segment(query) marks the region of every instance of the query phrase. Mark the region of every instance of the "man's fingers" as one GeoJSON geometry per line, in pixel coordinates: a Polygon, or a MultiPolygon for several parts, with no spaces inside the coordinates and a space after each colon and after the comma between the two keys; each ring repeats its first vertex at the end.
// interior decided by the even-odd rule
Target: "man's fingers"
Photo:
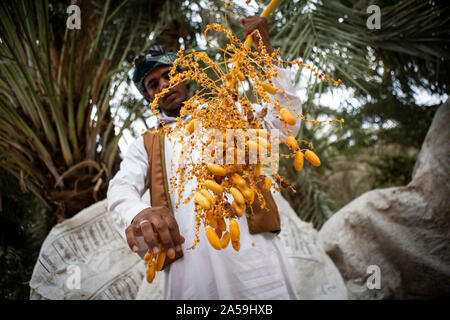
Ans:
{"type": "Polygon", "coordinates": [[[140,228],[142,232],[145,241],[148,247],[155,255],[159,253],[159,245],[157,240],[156,235],[153,229],[153,227],[150,221],[148,220],[143,220],[140,224],[140,228]]]}
{"type": "Polygon", "coordinates": [[[176,221],[173,217],[166,217],[166,220],[169,231],[172,238],[173,243],[175,247],[174,248],[177,252],[181,251],[181,237],[179,231],[178,225],[176,221]]]}
{"type": "Polygon", "coordinates": [[[261,42],[265,46],[268,53],[271,54],[273,51],[270,41],[270,37],[269,35],[267,19],[263,17],[259,16],[251,16],[246,18],[241,18],[240,20],[243,26],[245,38],[252,35],[253,44],[259,51],[260,49],[259,45],[261,42]]]}
{"type": "Polygon", "coordinates": [[[133,252],[138,252],[139,250],[140,249],[134,233],[134,226],[132,225],[126,229],[126,236],[127,242],[130,248],[133,252]]]}
{"type": "Polygon", "coordinates": [[[250,33],[256,29],[263,29],[263,28],[267,29],[267,19],[259,16],[250,16],[252,17],[245,18],[241,18],[240,21],[244,27],[244,30],[248,33],[250,33]]]}
{"type": "Polygon", "coordinates": [[[142,231],[139,224],[135,222],[136,223],[134,223],[129,227],[134,231],[134,235],[135,237],[139,237],[142,236],[142,231]]]}
{"type": "Polygon", "coordinates": [[[169,258],[173,258],[175,255],[175,247],[167,224],[165,220],[161,218],[156,224],[155,226],[160,238],[161,243],[163,246],[169,258]]]}
{"type": "Polygon", "coordinates": [[[155,255],[161,251],[160,244],[162,246],[169,257],[174,258],[176,253],[181,251],[181,245],[185,242],[185,238],[180,235],[177,221],[174,218],[166,207],[153,207],[142,211],[133,219],[133,223],[126,230],[127,241],[130,247],[134,252],[138,252],[140,250],[136,237],[143,236],[144,240],[148,247],[155,255]]]}

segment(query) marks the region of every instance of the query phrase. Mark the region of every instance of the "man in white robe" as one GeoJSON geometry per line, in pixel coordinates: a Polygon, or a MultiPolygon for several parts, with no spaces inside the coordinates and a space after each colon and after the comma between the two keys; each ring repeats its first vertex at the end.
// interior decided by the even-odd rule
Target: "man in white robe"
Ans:
{"type": "MultiPolygon", "coordinates": [[[[280,239],[275,233],[267,232],[256,234],[250,234],[245,216],[237,220],[241,231],[240,240],[241,246],[239,251],[235,251],[231,246],[218,251],[210,246],[202,228],[200,228],[200,242],[193,250],[187,250],[194,243],[196,222],[193,200],[186,204],[181,203],[172,215],[166,207],[153,207],[140,199],[148,187],[148,176],[149,160],[142,135],[129,148],[116,175],[110,182],[107,196],[109,212],[121,234],[126,238],[131,250],[137,253],[150,248],[154,254],[158,254],[158,238],[169,257],[175,256],[175,252],[183,251],[183,257],[173,262],[165,268],[164,299],[171,299],[297,299],[294,279],[280,239]],[[143,235],[146,248],[137,239],[143,235]]],[[[136,68],[134,80],[138,88],[148,101],[152,101],[154,96],[169,85],[170,55],[146,55],[141,57],[146,68],[136,68]]],[[[159,103],[160,117],[167,125],[174,127],[182,104],[187,98],[187,90],[183,84],[172,89],[159,103]]],[[[301,115],[301,102],[292,85],[288,71],[279,67],[278,77],[273,79],[274,86],[284,91],[289,101],[281,93],[276,93],[274,98],[279,100],[280,105],[290,105],[301,115]]],[[[176,173],[182,145],[174,139],[165,138],[165,157],[168,181],[176,173]]],[[[246,37],[255,30],[259,31],[268,52],[272,52],[266,20],[260,17],[249,17],[242,20],[246,37]]],[[[281,133],[281,139],[285,138],[283,124],[273,113],[273,109],[269,107],[265,120],[267,121],[266,130],[279,129],[281,133]]],[[[185,186],[184,195],[190,195],[197,186],[197,181],[189,180],[185,186]]],[[[300,120],[296,125],[291,127],[293,136],[297,135],[300,125],[300,120]]],[[[178,202],[178,193],[173,191],[170,195],[173,204],[178,202]]],[[[256,104],[252,106],[257,111],[263,108],[256,104]]]]}

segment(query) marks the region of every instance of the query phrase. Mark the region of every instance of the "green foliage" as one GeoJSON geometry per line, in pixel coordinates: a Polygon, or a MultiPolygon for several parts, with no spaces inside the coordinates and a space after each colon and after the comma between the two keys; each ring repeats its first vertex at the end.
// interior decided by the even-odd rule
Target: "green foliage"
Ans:
{"type": "MultiPolygon", "coordinates": [[[[449,85],[448,73],[450,67],[447,62],[450,56],[449,21],[449,6],[439,2],[429,2],[416,0],[396,1],[385,0],[374,3],[370,1],[343,1],[331,0],[319,2],[304,0],[297,1],[282,1],[273,17],[277,18],[272,25],[271,33],[275,47],[281,47],[281,56],[287,60],[299,59],[315,65],[321,70],[335,78],[341,78],[345,86],[354,88],[362,95],[366,95],[379,84],[369,76],[380,61],[387,74],[391,72],[408,88],[415,85],[440,94],[446,93],[449,85]],[[381,9],[381,30],[371,30],[366,27],[367,16],[366,9],[371,4],[377,4],[381,9]]],[[[311,77],[308,83],[311,90],[317,80],[311,77]]],[[[310,91],[310,95],[318,91],[317,87],[310,91]]],[[[301,69],[297,73],[297,80],[300,75],[301,69]]]]}
{"type": "Polygon", "coordinates": [[[415,162],[415,157],[399,156],[391,156],[385,155],[376,159],[372,162],[372,166],[376,168],[378,172],[375,176],[375,180],[374,187],[400,186],[407,185],[411,181],[411,177],[413,169],[415,162]]]}
{"type": "MultiPolygon", "coordinates": [[[[136,0],[78,1],[82,14],[82,30],[67,30],[66,25],[68,1],[42,1],[20,0],[0,3],[0,162],[2,182],[0,189],[2,197],[0,265],[5,275],[1,280],[2,298],[13,299],[28,297],[28,281],[41,243],[56,220],[54,214],[62,218],[70,216],[105,196],[108,181],[114,175],[120,162],[118,143],[124,131],[137,119],[145,120],[150,115],[148,106],[130,93],[129,73],[134,57],[155,42],[175,51],[182,45],[187,49],[205,49],[211,57],[218,53],[215,48],[205,48],[200,40],[206,24],[214,22],[223,23],[223,0],[197,1],[136,0]],[[115,103],[113,99],[123,87],[127,88],[115,103]],[[94,190],[101,177],[96,200],[94,190]],[[24,187],[35,196],[20,191],[24,187]]],[[[303,123],[298,138],[311,141],[323,164],[318,168],[306,164],[302,172],[294,172],[291,159],[280,159],[280,175],[290,181],[296,192],[286,188],[283,192],[301,218],[319,228],[338,209],[362,193],[371,189],[409,183],[414,161],[437,107],[417,105],[414,96],[417,89],[441,96],[448,92],[450,67],[448,62],[450,49],[449,6],[442,2],[410,0],[400,1],[336,1],[284,0],[269,18],[272,46],[281,48],[281,57],[285,60],[301,59],[336,79],[341,77],[344,88],[353,90],[358,103],[354,105],[347,102],[338,110],[327,109],[316,102],[320,95],[332,89],[299,68],[295,80],[305,84],[308,98],[304,103],[303,114],[310,113],[312,118],[345,119],[344,127],[303,123]],[[369,30],[366,26],[366,7],[375,3],[382,9],[381,30],[369,30]]],[[[228,11],[229,24],[239,38],[243,39],[239,18],[248,15],[246,8],[233,2],[228,11]]],[[[224,36],[211,34],[211,40],[219,44],[224,44],[224,36]]],[[[269,1],[257,2],[258,13],[269,1]]],[[[280,152],[287,153],[283,145],[280,152]]]]}
{"type": "Polygon", "coordinates": [[[140,101],[136,101],[120,124],[120,129],[116,132],[114,118],[119,109],[111,110],[111,101],[128,75],[133,57],[150,44],[149,33],[157,37],[171,20],[169,14],[174,8],[174,2],[160,2],[107,0],[100,5],[94,1],[79,1],[82,25],[80,31],[66,28],[67,15],[66,10],[70,2],[20,0],[0,3],[0,108],[0,166],[18,178],[22,177],[30,190],[61,219],[71,216],[96,201],[105,197],[109,180],[118,168],[120,162],[118,143],[124,131],[135,118],[140,101]],[[166,20],[149,20],[145,14],[157,13],[166,20]]]}
{"type": "Polygon", "coordinates": [[[2,276],[0,282],[0,299],[28,299],[30,289],[28,283],[35,263],[37,259],[40,247],[51,228],[56,222],[55,216],[50,214],[46,210],[31,192],[24,192],[17,179],[0,168],[0,188],[1,200],[0,223],[0,267],[2,271],[2,276]]]}
{"type": "Polygon", "coordinates": [[[376,188],[407,184],[410,180],[414,162],[438,105],[432,106],[417,105],[415,98],[416,90],[425,90],[431,94],[442,95],[448,91],[449,79],[450,38],[449,17],[450,7],[442,2],[430,2],[413,0],[401,1],[315,1],[299,0],[295,1],[282,1],[272,18],[271,31],[274,47],[281,47],[281,57],[286,60],[300,59],[333,77],[343,79],[342,87],[353,90],[357,103],[344,102],[338,110],[330,110],[315,103],[322,93],[333,89],[317,82],[316,78],[301,68],[297,71],[296,80],[306,84],[308,99],[303,104],[303,114],[310,113],[312,119],[345,119],[343,128],[317,129],[305,124],[298,138],[312,141],[323,164],[321,168],[304,168],[305,172],[292,173],[292,161],[280,162],[281,170],[288,173],[287,178],[299,188],[295,195],[289,191],[284,191],[301,218],[312,222],[317,228],[331,215],[326,212],[333,212],[364,192],[376,188]],[[381,30],[370,30],[365,26],[368,15],[365,10],[371,3],[381,7],[381,30]],[[314,201],[314,194],[322,195],[321,203],[314,201]]]}

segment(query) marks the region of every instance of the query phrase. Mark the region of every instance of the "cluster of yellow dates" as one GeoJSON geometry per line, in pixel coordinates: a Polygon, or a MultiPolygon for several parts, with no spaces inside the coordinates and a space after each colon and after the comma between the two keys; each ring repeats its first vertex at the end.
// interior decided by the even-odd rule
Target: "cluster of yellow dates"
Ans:
{"type": "Polygon", "coordinates": [[[233,249],[239,252],[240,248],[240,233],[239,226],[236,220],[230,217],[228,223],[229,228],[227,232],[227,225],[224,219],[224,215],[218,216],[214,216],[214,210],[210,210],[212,206],[216,204],[216,197],[222,198],[224,191],[228,191],[232,195],[234,200],[231,205],[232,211],[235,217],[241,218],[246,208],[247,203],[251,205],[255,198],[255,191],[247,185],[246,181],[237,172],[231,173],[224,167],[212,163],[208,163],[207,168],[214,177],[213,179],[208,179],[203,182],[199,190],[194,193],[194,202],[202,209],[206,211],[205,218],[205,233],[208,240],[212,247],[219,250],[226,248],[231,240],[233,249]],[[215,181],[218,178],[224,180],[226,176],[228,179],[228,187],[225,188],[220,184],[215,181]]]}
{"type": "MultiPolygon", "coordinates": [[[[180,111],[180,116],[174,127],[166,126],[163,121],[159,120],[162,126],[161,134],[180,137],[186,154],[190,153],[196,142],[193,133],[198,123],[205,129],[219,129],[223,133],[229,130],[253,130],[257,132],[256,139],[247,140],[243,152],[259,154],[259,148],[270,150],[269,133],[263,129],[268,108],[258,113],[252,107],[253,102],[263,105],[272,105],[272,112],[277,112],[289,136],[285,142],[292,152],[289,156],[294,158],[294,166],[297,171],[302,170],[305,158],[314,166],[320,166],[320,158],[310,150],[300,148],[298,142],[288,127],[296,124],[296,117],[308,121],[302,115],[294,114],[290,111],[295,109],[289,102],[282,107],[273,95],[280,94],[289,100],[285,92],[274,86],[272,80],[278,76],[278,64],[286,63],[304,65],[302,61],[289,62],[278,59],[279,49],[269,54],[263,45],[257,45],[258,51],[252,50],[234,36],[228,27],[215,23],[207,26],[204,33],[206,41],[212,46],[223,52],[223,62],[216,62],[205,53],[194,50],[187,54],[181,49],[170,73],[170,85],[157,94],[151,104],[154,115],[159,118],[158,101],[173,88],[188,80],[194,80],[200,87],[191,98],[186,101],[180,111]],[[207,38],[208,30],[222,31],[230,42],[224,49],[215,45],[207,38]],[[245,82],[249,84],[253,98],[249,98],[245,82]],[[189,114],[192,120],[186,122],[182,119],[189,114]]],[[[196,216],[196,237],[190,250],[199,242],[199,227],[203,223],[206,236],[211,246],[219,251],[228,247],[230,241],[237,252],[240,248],[240,233],[237,220],[245,213],[252,214],[252,202],[257,198],[264,208],[264,200],[260,191],[255,185],[260,184],[266,192],[277,185],[282,186],[282,179],[277,173],[273,173],[276,185],[270,177],[261,174],[263,165],[259,162],[251,165],[247,160],[245,164],[236,163],[221,165],[210,162],[197,164],[193,163],[182,163],[186,156],[181,156],[177,171],[178,181],[170,181],[172,189],[178,191],[179,199],[194,200],[196,216]],[[191,179],[196,179],[199,187],[187,199],[183,195],[185,183],[191,179]],[[233,198],[232,203],[228,198],[229,193],[233,198]]],[[[148,278],[152,279],[154,270],[158,270],[158,258],[154,261],[148,257],[148,278]]],[[[316,75],[324,81],[333,81],[336,85],[341,83],[321,74],[316,75]]]]}
{"type": "MultiPolygon", "coordinates": [[[[319,158],[313,151],[309,150],[305,150],[304,154],[300,148],[296,139],[294,136],[289,136],[286,141],[286,143],[291,151],[295,152],[294,159],[294,166],[297,171],[302,170],[304,162],[304,157],[314,166],[320,166],[321,163],[319,158]]],[[[281,120],[285,122],[286,124],[291,125],[295,125],[296,119],[289,110],[285,108],[281,108],[280,112],[281,120]]]]}
{"type": "Polygon", "coordinates": [[[148,250],[144,257],[144,261],[147,267],[146,270],[146,280],[150,283],[152,283],[157,271],[161,271],[164,265],[165,260],[166,256],[166,253],[163,248],[161,244],[159,247],[160,251],[155,257],[151,250],[148,250]]]}
{"type": "MultiPolygon", "coordinates": [[[[205,232],[207,238],[212,247],[218,250],[223,249],[227,247],[231,238],[233,248],[238,252],[240,247],[239,238],[239,227],[237,222],[234,217],[241,218],[248,205],[250,206],[255,200],[255,194],[260,192],[253,186],[249,186],[246,181],[237,171],[248,168],[248,164],[241,166],[235,164],[222,166],[212,163],[207,163],[206,168],[213,177],[209,177],[199,184],[201,185],[194,194],[194,200],[198,207],[205,212],[204,218],[205,232]],[[233,198],[231,205],[233,216],[221,212],[211,209],[217,202],[216,196],[222,201],[224,192],[231,194],[233,198]],[[229,232],[224,217],[229,217],[229,232]]],[[[304,155],[299,146],[297,140],[292,136],[288,136],[286,143],[295,154],[294,159],[294,166],[299,172],[303,167],[304,156],[313,166],[320,166],[320,160],[318,156],[310,150],[306,150],[304,155]]],[[[270,151],[270,145],[267,141],[270,135],[268,132],[262,129],[252,129],[253,133],[258,133],[251,138],[245,144],[245,152],[259,152],[261,145],[265,151],[270,151]]],[[[296,119],[288,109],[284,108],[280,111],[281,120],[289,125],[295,125],[296,119]]],[[[257,162],[250,177],[257,180],[261,175],[262,164],[257,162]]],[[[263,187],[264,191],[268,191],[272,188],[273,183],[270,177],[265,177],[263,187]]],[[[196,119],[190,121],[186,126],[187,133],[192,135],[195,121],[200,121],[196,119]]],[[[216,143],[216,148],[219,144],[219,150],[223,150],[223,143],[216,143]]],[[[274,92],[270,87],[266,91],[274,92]]],[[[232,144],[231,148],[236,149],[236,146],[232,144]]],[[[249,175],[247,169],[246,175],[249,175]]],[[[225,141],[230,138],[226,137],[225,141]]]]}

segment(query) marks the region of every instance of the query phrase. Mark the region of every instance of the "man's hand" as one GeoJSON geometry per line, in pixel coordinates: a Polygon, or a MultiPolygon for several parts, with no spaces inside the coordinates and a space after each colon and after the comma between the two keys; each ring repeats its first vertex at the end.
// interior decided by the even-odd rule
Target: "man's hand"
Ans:
{"type": "Polygon", "coordinates": [[[260,40],[256,31],[257,29],[261,35],[262,41],[265,46],[268,53],[271,54],[274,50],[271,45],[270,40],[268,28],[267,19],[260,16],[251,16],[247,18],[241,18],[240,21],[242,23],[244,28],[245,37],[246,39],[248,35],[252,34],[253,39],[253,43],[257,48],[260,40]]]}
{"type": "Polygon", "coordinates": [[[159,253],[159,243],[162,244],[166,253],[169,258],[175,258],[175,251],[177,252],[181,251],[181,245],[186,240],[179,233],[178,223],[166,207],[161,206],[144,209],[136,215],[131,224],[126,230],[126,235],[128,244],[131,250],[135,252],[140,251],[139,245],[136,239],[137,236],[143,236],[147,245],[155,255],[159,253]]]}

